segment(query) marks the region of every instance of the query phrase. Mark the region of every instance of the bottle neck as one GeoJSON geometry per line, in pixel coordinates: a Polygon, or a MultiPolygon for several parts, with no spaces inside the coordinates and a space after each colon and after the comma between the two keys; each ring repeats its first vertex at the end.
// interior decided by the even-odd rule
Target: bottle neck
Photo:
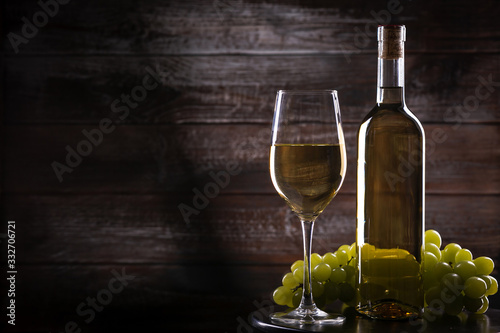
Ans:
{"type": "Polygon", "coordinates": [[[399,56],[392,59],[386,59],[391,57],[387,57],[382,55],[381,49],[389,46],[385,45],[381,45],[385,42],[379,42],[378,72],[377,79],[377,104],[404,104],[404,63],[403,48],[404,43],[402,42],[398,46],[401,52],[399,56]]]}

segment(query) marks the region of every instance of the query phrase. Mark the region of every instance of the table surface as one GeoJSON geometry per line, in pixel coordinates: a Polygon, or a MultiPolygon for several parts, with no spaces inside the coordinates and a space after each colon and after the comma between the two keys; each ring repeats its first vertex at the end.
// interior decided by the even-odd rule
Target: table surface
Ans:
{"type": "Polygon", "coordinates": [[[374,333],[380,332],[387,333],[396,333],[415,332],[419,333],[446,332],[465,332],[496,333],[500,332],[500,310],[494,309],[489,309],[486,314],[479,315],[463,313],[459,316],[437,316],[419,319],[412,321],[392,321],[374,320],[357,314],[353,308],[349,308],[343,313],[346,318],[345,322],[341,325],[335,326],[316,326],[312,325],[294,328],[278,326],[270,322],[268,317],[269,313],[269,309],[263,308],[256,311],[251,314],[251,324],[257,331],[274,333],[285,332],[339,332],[350,333],[348,332],[363,333],[367,332],[374,333]]]}

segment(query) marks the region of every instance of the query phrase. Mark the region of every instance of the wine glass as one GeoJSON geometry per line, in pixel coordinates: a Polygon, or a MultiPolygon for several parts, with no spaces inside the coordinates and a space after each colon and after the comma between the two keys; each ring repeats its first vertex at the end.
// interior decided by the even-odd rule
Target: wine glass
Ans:
{"type": "Polygon", "coordinates": [[[320,213],[324,210],[340,189],[346,173],[346,153],[337,92],[333,90],[281,90],[277,92],[272,131],[272,141],[270,151],[270,173],[273,184],[278,193],[287,203],[300,220],[302,225],[304,252],[304,261],[303,294],[299,307],[292,311],[274,313],[269,316],[273,323],[297,326],[308,324],[340,324],[346,319],[338,314],[329,314],[319,309],[314,303],[311,287],[311,248],[314,223],[320,213]]]}

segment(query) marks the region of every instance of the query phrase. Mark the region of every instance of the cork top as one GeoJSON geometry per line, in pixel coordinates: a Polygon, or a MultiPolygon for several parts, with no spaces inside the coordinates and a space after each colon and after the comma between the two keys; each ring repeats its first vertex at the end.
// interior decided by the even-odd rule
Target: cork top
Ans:
{"type": "Polygon", "coordinates": [[[378,27],[379,56],[380,58],[388,60],[392,60],[400,58],[403,58],[404,48],[404,42],[406,39],[406,29],[404,25],[384,25],[378,27]]]}

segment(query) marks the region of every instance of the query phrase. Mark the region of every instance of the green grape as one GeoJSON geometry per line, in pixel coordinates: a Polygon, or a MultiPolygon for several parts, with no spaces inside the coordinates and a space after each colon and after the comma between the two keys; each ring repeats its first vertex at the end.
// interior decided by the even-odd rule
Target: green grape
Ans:
{"type": "Polygon", "coordinates": [[[339,296],[339,294],[340,292],[338,287],[337,284],[336,284],[332,282],[327,282],[325,285],[325,293],[328,299],[332,301],[335,301],[339,296]]]}
{"type": "Polygon", "coordinates": [[[487,275],[491,274],[494,268],[494,263],[492,259],[488,257],[479,257],[473,260],[473,262],[476,266],[477,270],[477,274],[487,275]]]}
{"type": "Polygon", "coordinates": [[[283,276],[282,281],[283,286],[284,286],[290,289],[293,289],[299,285],[299,284],[295,279],[293,273],[289,272],[283,276]]]}
{"type": "Polygon", "coordinates": [[[483,304],[481,308],[477,311],[474,313],[478,314],[482,314],[486,312],[488,310],[489,306],[489,301],[487,297],[485,296],[482,297],[483,303],[483,304]]]}
{"type": "Polygon", "coordinates": [[[312,294],[314,298],[320,297],[324,292],[324,285],[322,282],[314,280],[312,280],[311,284],[312,294]]]}
{"type": "Polygon", "coordinates": [[[493,276],[489,276],[491,283],[490,289],[489,287],[486,293],[486,296],[488,296],[496,294],[498,290],[498,284],[497,280],[493,276]]]}
{"type": "Polygon", "coordinates": [[[484,280],[487,286],[487,290],[491,287],[492,283],[492,282],[489,275],[478,275],[478,277],[484,280]]]}
{"type": "Polygon", "coordinates": [[[329,265],[332,269],[340,266],[339,261],[335,254],[331,252],[327,252],[323,257],[323,262],[329,265]]]}
{"type": "MultiPolygon", "coordinates": [[[[452,260],[451,255],[449,255],[444,249],[442,250],[441,251],[441,261],[444,262],[445,262],[451,265],[455,263],[452,260]]],[[[453,259],[454,261],[454,257],[453,259]]]]}
{"type": "Polygon", "coordinates": [[[290,301],[292,297],[292,293],[290,289],[283,286],[279,286],[273,293],[273,299],[277,305],[287,305],[290,301]]]}
{"type": "Polygon", "coordinates": [[[466,296],[473,298],[480,298],[485,295],[487,289],[487,285],[485,281],[482,279],[478,277],[474,276],[468,278],[465,282],[465,286],[464,291],[466,296]]]}
{"type": "Polygon", "coordinates": [[[356,258],[354,258],[350,260],[348,264],[348,266],[354,267],[355,268],[357,264],[356,260],[353,260],[356,258]]]}
{"type": "Polygon", "coordinates": [[[339,298],[341,301],[346,303],[354,299],[355,295],[355,291],[353,287],[349,284],[344,282],[345,283],[341,283],[338,285],[339,289],[339,298]]]}
{"type": "Polygon", "coordinates": [[[425,243],[431,243],[435,244],[438,248],[440,248],[442,244],[442,240],[440,235],[436,230],[430,229],[425,231],[425,243]]]}
{"type": "Polygon", "coordinates": [[[312,270],[312,274],[315,279],[322,282],[327,280],[330,277],[332,270],[328,264],[324,263],[320,263],[312,270]]]}
{"type": "Polygon", "coordinates": [[[438,261],[441,259],[441,252],[439,248],[435,244],[431,243],[426,243],[425,246],[425,251],[428,252],[429,252],[435,255],[438,261]]]}
{"type": "Polygon", "coordinates": [[[453,269],[448,263],[440,261],[435,266],[433,271],[435,276],[436,280],[440,281],[444,275],[448,274],[453,272],[453,269]]]}
{"type": "Polygon", "coordinates": [[[318,264],[323,262],[323,257],[317,253],[312,253],[311,256],[311,267],[316,267],[318,264]]]}
{"type": "Polygon", "coordinates": [[[342,250],[338,250],[335,252],[337,259],[338,257],[339,263],[342,266],[347,265],[349,258],[349,257],[346,251],[342,250]]]}
{"type": "Polygon", "coordinates": [[[438,261],[438,259],[433,253],[429,252],[424,252],[424,259],[423,261],[424,271],[427,271],[432,270],[437,263],[438,261]]]}
{"type": "Polygon", "coordinates": [[[292,304],[294,308],[298,307],[300,304],[302,298],[303,290],[302,288],[298,288],[294,293],[292,297],[292,304]]]}
{"type": "Polygon", "coordinates": [[[463,300],[464,296],[460,294],[456,296],[450,293],[447,294],[449,295],[444,296],[447,298],[443,298],[445,301],[445,313],[449,315],[455,316],[462,312],[464,305],[463,300]],[[452,300],[449,303],[448,300],[452,300]]]}
{"type": "Polygon", "coordinates": [[[325,294],[323,294],[320,296],[315,298],[314,301],[316,305],[318,308],[323,309],[325,307],[327,300],[327,298],[325,294]]]}
{"type": "Polygon", "coordinates": [[[442,253],[441,260],[442,261],[454,264],[455,262],[455,258],[456,254],[461,248],[461,246],[455,243],[450,243],[442,250],[441,255],[442,253]]]}
{"type": "Polygon", "coordinates": [[[291,266],[291,272],[293,272],[299,267],[303,267],[304,265],[304,261],[302,260],[298,260],[294,262],[291,266]]]}
{"type": "Polygon", "coordinates": [[[447,273],[442,277],[441,282],[441,288],[446,289],[444,288],[452,289],[463,290],[463,280],[458,274],[454,273],[447,273]]]}
{"type": "Polygon", "coordinates": [[[473,313],[477,312],[482,306],[483,304],[483,299],[481,298],[471,298],[467,296],[466,295],[463,299],[463,302],[466,310],[473,313]]]}
{"type": "Polygon", "coordinates": [[[348,253],[351,258],[357,257],[356,256],[356,252],[357,248],[356,243],[357,242],[352,243],[349,249],[348,253]]]}
{"type": "Polygon", "coordinates": [[[472,261],[473,256],[472,255],[471,251],[470,251],[467,249],[463,248],[458,251],[457,252],[455,256],[455,262],[457,263],[461,261],[472,261]]]}
{"type": "Polygon", "coordinates": [[[431,271],[427,271],[423,272],[423,280],[424,290],[428,291],[427,290],[435,286],[439,286],[439,282],[440,280],[436,278],[436,275],[434,270],[431,271]]]}
{"type": "Polygon", "coordinates": [[[343,267],[344,271],[345,269],[346,275],[345,281],[349,283],[354,283],[355,275],[356,271],[354,267],[349,265],[347,265],[343,267]]]}
{"type": "Polygon", "coordinates": [[[431,301],[428,305],[428,307],[433,315],[437,315],[439,316],[443,314],[445,310],[445,304],[438,298],[432,300],[431,301]]]}
{"type": "Polygon", "coordinates": [[[298,283],[303,283],[304,279],[304,267],[302,266],[298,266],[293,272],[293,276],[298,283]]]}
{"type": "Polygon", "coordinates": [[[346,281],[346,274],[347,276],[345,269],[341,267],[337,267],[331,271],[330,280],[338,284],[346,281]]]}
{"type": "Polygon", "coordinates": [[[469,278],[476,275],[477,271],[476,267],[472,261],[462,261],[458,263],[457,262],[454,268],[454,272],[457,274],[465,281],[469,278]]]}
{"type": "Polygon", "coordinates": [[[443,250],[448,251],[450,251],[450,253],[455,253],[462,248],[459,244],[455,243],[450,243],[446,245],[443,250]]]}
{"type": "Polygon", "coordinates": [[[346,253],[349,253],[350,247],[349,245],[345,244],[343,245],[341,245],[338,249],[338,251],[346,251],[346,253]]]}
{"type": "Polygon", "coordinates": [[[435,300],[439,300],[441,297],[441,287],[437,286],[433,286],[426,291],[425,294],[424,299],[425,297],[425,301],[428,305],[432,304],[432,301],[435,300]]]}

